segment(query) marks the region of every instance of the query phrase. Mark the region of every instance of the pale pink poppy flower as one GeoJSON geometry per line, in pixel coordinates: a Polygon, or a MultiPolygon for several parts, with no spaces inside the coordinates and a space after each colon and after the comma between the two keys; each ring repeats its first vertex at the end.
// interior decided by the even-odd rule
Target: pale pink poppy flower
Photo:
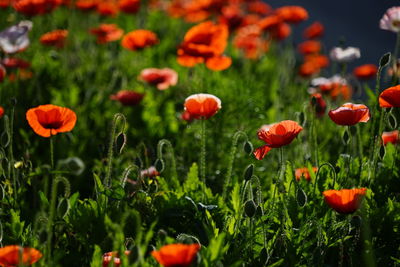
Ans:
{"type": "Polygon", "coordinates": [[[380,21],[380,28],[384,30],[388,30],[394,32],[400,32],[400,7],[391,7],[393,8],[389,8],[383,16],[380,21]]]}
{"type": "Polygon", "coordinates": [[[340,47],[334,47],[330,52],[330,57],[332,61],[335,61],[341,63],[346,63],[354,60],[360,58],[361,55],[360,50],[359,48],[352,47],[348,47],[344,49],[340,47]]]}
{"type": "Polygon", "coordinates": [[[0,32],[0,50],[7,54],[10,54],[22,51],[28,47],[30,43],[28,36],[29,31],[32,29],[33,22],[29,21],[22,21],[17,24],[7,28],[0,32]]]}
{"type": "Polygon", "coordinates": [[[159,90],[163,90],[167,89],[171,86],[173,86],[177,84],[178,80],[178,74],[173,70],[169,68],[158,69],[156,68],[148,68],[142,70],[138,78],[139,79],[145,81],[150,84],[156,86],[159,90]]]}

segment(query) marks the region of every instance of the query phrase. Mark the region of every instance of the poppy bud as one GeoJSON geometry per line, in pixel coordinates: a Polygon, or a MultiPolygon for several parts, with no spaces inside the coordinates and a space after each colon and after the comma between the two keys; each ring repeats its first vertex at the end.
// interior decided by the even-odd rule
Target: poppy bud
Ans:
{"type": "Polygon", "coordinates": [[[165,166],[163,159],[157,159],[154,165],[157,171],[160,173],[164,170],[165,166]]]}
{"type": "Polygon", "coordinates": [[[253,146],[251,142],[250,141],[246,141],[244,144],[243,148],[245,153],[250,154],[253,152],[253,146]]]}
{"type": "Polygon", "coordinates": [[[391,54],[389,51],[388,53],[384,54],[381,58],[380,60],[379,67],[382,68],[384,67],[390,62],[391,54]]]}
{"type": "Polygon", "coordinates": [[[299,206],[300,207],[304,207],[306,205],[307,201],[307,196],[305,192],[300,188],[298,188],[296,194],[296,199],[297,203],[299,206]]]}
{"type": "Polygon", "coordinates": [[[387,122],[391,129],[396,129],[397,127],[397,120],[393,113],[389,113],[389,115],[387,119],[387,122]]]}
{"type": "Polygon", "coordinates": [[[246,181],[250,180],[253,175],[254,166],[255,165],[251,164],[250,165],[249,164],[245,170],[244,174],[244,178],[246,181]]]}
{"type": "Polygon", "coordinates": [[[344,144],[344,145],[348,145],[350,140],[350,136],[347,129],[346,129],[343,134],[342,139],[342,140],[344,144]]]}
{"type": "Polygon", "coordinates": [[[251,218],[252,217],[255,215],[257,207],[254,201],[252,200],[247,200],[245,203],[244,208],[245,214],[249,217],[251,218]]]}
{"type": "Polygon", "coordinates": [[[379,155],[380,159],[383,159],[385,155],[386,150],[385,147],[386,146],[381,146],[379,151],[379,155]]]}

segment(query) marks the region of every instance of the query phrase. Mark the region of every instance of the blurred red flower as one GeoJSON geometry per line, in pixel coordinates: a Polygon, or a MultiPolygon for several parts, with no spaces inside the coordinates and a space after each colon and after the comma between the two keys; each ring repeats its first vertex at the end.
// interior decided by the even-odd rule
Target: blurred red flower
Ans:
{"type": "Polygon", "coordinates": [[[59,133],[71,131],[74,127],[76,123],[77,118],[75,112],[67,108],[49,104],[46,105],[41,105],[35,108],[29,109],[26,113],[26,118],[30,126],[35,133],[43,137],[50,137],[59,133]]]}
{"type": "MultiPolygon", "coordinates": [[[[307,181],[310,181],[311,178],[309,170],[307,167],[302,167],[304,168],[297,168],[295,171],[295,177],[298,182],[303,176],[307,181]]],[[[312,171],[315,173],[317,172],[318,168],[316,167],[312,167],[312,171]]]]}
{"type": "Polygon", "coordinates": [[[395,144],[399,143],[400,139],[399,138],[399,132],[398,130],[394,130],[394,131],[387,132],[383,132],[382,135],[382,139],[383,145],[387,145],[389,143],[395,144]]]}
{"type": "Polygon", "coordinates": [[[313,40],[308,40],[303,42],[298,45],[298,50],[301,54],[305,55],[310,54],[318,54],[321,50],[321,44],[319,41],[313,40]]]}
{"type": "Polygon", "coordinates": [[[222,55],[227,45],[228,35],[228,29],[226,25],[222,24],[215,24],[211,21],[207,21],[193,27],[185,34],[183,43],[178,47],[178,64],[188,67],[192,67],[199,63],[206,63],[206,67],[213,70],[223,70],[227,68],[231,65],[231,59],[222,55]]]}
{"type": "Polygon", "coordinates": [[[293,140],[303,129],[296,121],[286,120],[281,122],[273,124],[268,130],[260,130],[257,134],[259,139],[267,143],[264,146],[257,148],[254,152],[255,157],[259,160],[263,159],[268,152],[273,148],[278,148],[290,144],[293,140]]]}
{"type": "Polygon", "coordinates": [[[119,40],[122,36],[124,32],[115,24],[100,24],[100,26],[99,27],[90,29],[90,33],[96,36],[97,38],[97,43],[102,44],[110,42],[119,40]]]}
{"type": "Polygon", "coordinates": [[[269,46],[269,42],[263,39],[261,29],[256,25],[249,25],[244,27],[239,28],[233,41],[233,45],[237,48],[243,50],[246,58],[252,59],[256,59],[260,57],[264,53],[268,51],[269,46]]]}
{"type": "Polygon", "coordinates": [[[294,23],[298,23],[308,19],[308,14],[307,10],[300,6],[285,6],[279,8],[275,10],[276,14],[282,18],[284,22],[294,23]]]}
{"type": "MultiPolygon", "coordinates": [[[[121,261],[117,252],[106,252],[108,253],[104,253],[102,257],[102,267],[109,267],[113,266],[114,267],[118,267],[121,265],[121,261]],[[110,266],[112,259],[114,264],[110,266]]],[[[124,254],[128,256],[130,253],[130,251],[125,251],[124,254]]]]}
{"type": "Polygon", "coordinates": [[[320,93],[315,93],[311,95],[311,103],[313,106],[318,117],[322,117],[325,113],[326,109],[326,105],[327,106],[325,101],[320,93]]]}
{"type": "Polygon", "coordinates": [[[4,69],[3,65],[0,64],[0,82],[2,82],[6,76],[7,73],[5,67],[4,69]]]}
{"type": "Polygon", "coordinates": [[[160,175],[160,174],[154,166],[151,166],[147,169],[141,170],[140,175],[141,178],[146,178],[144,177],[150,178],[155,177],[159,175],[160,175]]]}
{"type": "Polygon", "coordinates": [[[126,106],[131,106],[138,105],[142,100],[144,96],[144,94],[143,93],[139,93],[132,91],[126,90],[122,90],[117,93],[118,94],[112,95],[111,94],[110,99],[118,101],[123,105],[126,106]]]}
{"type": "Polygon", "coordinates": [[[12,68],[25,69],[30,67],[30,62],[24,60],[19,58],[13,57],[6,57],[8,58],[4,58],[1,63],[7,68],[12,68]]]}
{"type": "Polygon", "coordinates": [[[385,89],[379,96],[379,101],[380,107],[387,108],[396,107],[400,107],[400,85],[398,85],[385,89]]]}
{"type": "Polygon", "coordinates": [[[358,189],[352,189],[332,190],[328,190],[323,192],[324,198],[326,203],[333,209],[339,213],[345,214],[349,214],[355,212],[360,206],[363,197],[366,193],[367,189],[365,188],[360,188],[358,189]]]}
{"type": "Polygon", "coordinates": [[[9,245],[4,247],[0,248],[0,264],[1,266],[10,267],[24,265],[31,265],[36,262],[42,257],[42,253],[38,250],[33,248],[26,247],[22,247],[17,245],[9,245]]]}
{"type": "Polygon", "coordinates": [[[99,4],[100,0],[77,0],[75,3],[75,7],[80,10],[84,11],[88,11],[96,9],[98,4],[99,4]]]}
{"type": "Polygon", "coordinates": [[[132,14],[134,14],[138,12],[140,7],[140,0],[119,0],[118,3],[119,9],[125,13],[132,14]]]}
{"type": "Polygon", "coordinates": [[[305,29],[303,33],[303,37],[306,39],[312,39],[317,38],[322,36],[324,32],[324,26],[319,22],[315,22],[309,26],[305,29]]]}
{"type": "Polygon", "coordinates": [[[3,117],[5,112],[3,107],[1,105],[0,108],[0,118],[2,118],[3,117]]]}
{"type": "Polygon", "coordinates": [[[217,113],[221,107],[221,100],[217,97],[213,95],[209,94],[197,94],[189,96],[185,100],[184,107],[186,111],[190,114],[190,118],[195,119],[208,119],[217,113]]]}
{"type": "Polygon", "coordinates": [[[365,64],[355,68],[353,71],[354,77],[355,75],[358,79],[363,80],[374,78],[376,76],[378,69],[378,68],[376,65],[372,64],[365,64]]]}
{"type": "Polygon", "coordinates": [[[160,264],[165,267],[189,267],[195,258],[197,253],[200,249],[200,244],[169,244],[171,245],[166,245],[162,247],[157,251],[152,251],[151,254],[157,261],[160,264]]]}
{"type": "Polygon", "coordinates": [[[44,45],[50,46],[54,46],[60,48],[64,47],[66,39],[68,35],[68,30],[63,30],[59,29],[43,34],[40,38],[40,42],[44,45]]]}
{"type": "Polygon", "coordinates": [[[148,68],[142,70],[138,78],[141,80],[145,81],[150,84],[155,85],[159,90],[163,90],[167,89],[171,86],[173,86],[177,84],[178,80],[178,76],[177,72],[172,69],[168,68],[159,69],[155,68],[148,68]]]}
{"type": "Polygon", "coordinates": [[[139,30],[135,30],[128,33],[124,36],[121,42],[121,45],[125,48],[129,50],[135,51],[138,50],[148,47],[152,46],[158,43],[159,41],[156,34],[155,33],[148,30],[140,29],[139,30]]]}
{"type": "Polygon", "coordinates": [[[370,112],[367,106],[361,104],[345,103],[340,107],[336,109],[332,110],[330,110],[328,114],[332,121],[339,125],[345,126],[349,126],[354,125],[360,122],[368,122],[370,118],[370,112]]]}
{"type": "Polygon", "coordinates": [[[18,12],[28,16],[42,15],[46,13],[48,13],[52,11],[59,6],[62,2],[61,0],[15,0],[12,2],[15,10],[18,12]]]}
{"type": "Polygon", "coordinates": [[[115,17],[118,13],[119,11],[117,3],[116,3],[113,1],[102,1],[98,3],[97,7],[97,11],[100,15],[105,16],[115,17]]]}
{"type": "Polygon", "coordinates": [[[250,1],[248,2],[248,6],[247,8],[250,13],[261,15],[266,15],[272,12],[272,7],[268,4],[263,1],[256,0],[254,1],[250,1]]]}

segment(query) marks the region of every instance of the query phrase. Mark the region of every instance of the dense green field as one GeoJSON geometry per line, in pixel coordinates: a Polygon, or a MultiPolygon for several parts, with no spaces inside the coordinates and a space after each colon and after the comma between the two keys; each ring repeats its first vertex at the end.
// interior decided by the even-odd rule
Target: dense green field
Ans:
{"type": "MultiPolygon", "coordinates": [[[[232,1],[214,1],[216,6],[202,19],[191,13],[164,12],[165,3],[143,3],[136,14],[119,13],[113,16],[104,16],[95,11],[81,11],[72,5],[59,7],[45,14],[28,16],[8,7],[0,9],[0,31],[26,20],[32,21],[32,28],[26,32],[31,44],[22,50],[7,53],[1,40],[10,38],[0,32],[0,76],[0,126],[0,244],[35,248],[43,255],[33,266],[108,266],[102,261],[104,252],[119,251],[122,266],[160,266],[152,252],[168,244],[199,244],[188,263],[162,264],[167,266],[239,266],[397,266],[400,262],[400,191],[398,134],[384,146],[381,140],[381,133],[400,129],[400,90],[396,86],[386,99],[389,103],[385,107],[379,99],[381,91],[398,84],[398,72],[392,75],[399,44],[389,44],[388,51],[394,51],[373,64],[379,68],[368,81],[355,77],[347,62],[333,57],[327,62],[330,48],[321,43],[297,47],[305,39],[296,39],[287,29],[297,32],[299,23],[311,25],[306,17],[286,18],[283,11],[251,9],[252,1],[237,1],[249,21],[237,25],[221,26],[228,6],[234,5],[232,1]],[[185,98],[198,93],[212,94],[220,99],[222,107],[211,114],[183,119],[185,98]],[[48,129],[61,129],[60,122],[49,121],[52,115],[27,115],[28,110],[47,104],[68,108],[76,114],[76,122],[68,130],[56,132],[48,129]],[[178,74],[177,84],[161,90],[138,75],[146,68],[171,68],[178,74]],[[127,49],[123,40],[128,32],[144,28],[156,34],[157,40],[145,47],[127,49]],[[113,42],[99,43],[91,30],[102,23],[113,23],[125,32],[113,42]],[[324,198],[324,190],[366,188],[350,204],[324,198]],[[69,30],[65,40],[46,45],[40,41],[41,35],[57,29],[69,30]],[[348,110],[335,121],[327,114],[347,102],[367,105],[361,111],[348,110]],[[286,120],[294,121],[299,128],[295,134],[284,127],[276,125],[257,134],[262,126],[286,120]],[[138,92],[134,105],[123,105],[116,94],[122,90],[138,92]],[[341,74],[340,85],[325,81],[323,86],[313,79],[341,74]],[[10,67],[6,58],[18,58],[29,62],[30,66],[10,67]],[[255,158],[263,145],[273,149],[261,160],[255,158]],[[237,48],[242,33],[247,47],[256,47],[256,52],[237,48]],[[197,35],[192,29],[204,21],[215,21],[211,23],[197,35]],[[51,134],[45,138],[31,127],[34,123],[51,134]],[[294,175],[297,168],[306,168],[307,175],[294,175]],[[188,60],[194,58],[201,63],[188,67],[188,60]],[[323,99],[309,93],[321,93],[323,99]],[[153,172],[142,172],[153,166],[153,172]]],[[[6,257],[0,248],[0,265],[17,266],[4,261],[6,257]]],[[[174,256],[182,259],[184,251],[174,256]]]]}

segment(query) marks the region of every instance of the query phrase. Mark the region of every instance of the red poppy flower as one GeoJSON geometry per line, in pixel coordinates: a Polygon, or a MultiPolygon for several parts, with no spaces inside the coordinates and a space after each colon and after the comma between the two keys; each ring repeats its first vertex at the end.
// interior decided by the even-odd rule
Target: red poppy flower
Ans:
{"type": "Polygon", "coordinates": [[[3,107],[1,105],[0,108],[0,118],[2,118],[3,117],[5,112],[3,107]]]}
{"type": "Polygon", "coordinates": [[[396,85],[398,86],[391,87],[386,89],[381,93],[379,97],[379,101],[380,107],[387,108],[396,107],[400,107],[400,85],[396,85]]]}
{"type": "Polygon", "coordinates": [[[66,39],[68,35],[68,30],[62,30],[58,29],[60,30],[56,30],[43,34],[40,38],[40,42],[44,45],[50,46],[54,46],[60,48],[62,48],[65,44],[66,39]]]}
{"type": "Polygon", "coordinates": [[[119,28],[116,24],[101,24],[99,27],[90,29],[90,33],[96,36],[97,38],[97,43],[102,44],[118,40],[122,37],[123,33],[123,30],[119,28]]]}
{"type": "Polygon", "coordinates": [[[49,104],[46,105],[41,105],[35,108],[29,109],[26,113],[26,118],[29,124],[35,133],[43,137],[50,137],[58,133],[67,132],[71,131],[74,127],[77,119],[75,112],[67,108],[49,104]]]}
{"type": "Polygon", "coordinates": [[[96,9],[98,4],[99,4],[99,0],[77,0],[75,3],[75,7],[80,10],[84,11],[88,11],[96,9]]]}
{"type": "MultiPolygon", "coordinates": [[[[108,253],[104,253],[102,257],[102,267],[109,267],[109,265],[110,263],[113,259],[114,265],[111,266],[118,267],[121,265],[121,261],[117,252],[106,252],[108,253]]],[[[125,251],[124,254],[128,256],[130,253],[130,251],[125,251]]]]}
{"type": "Polygon", "coordinates": [[[142,100],[144,96],[144,94],[135,92],[133,91],[126,90],[122,90],[117,93],[118,94],[112,95],[111,94],[110,99],[119,101],[122,105],[127,106],[131,106],[138,105],[142,100]]]}
{"type": "Polygon", "coordinates": [[[171,245],[166,245],[162,247],[157,251],[152,251],[151,254],[157,261],[160,264],[165,267],[174,267],[178,266],[182,267],[186,267],[190,266],[196,256],[196,255],[200,248],[200,244],[169,244],[171,245]]]}
{"type": "Polygon", "coordinates": [[[244,12],[239,4],[235,3],[234,4],[230,4],[226,6],[224,6],[221,10],[221,14],[219,17],[218,21],[222,24],[226,24],[231,32],[232,29],[232,31],[239,27],[243,22],[244,16],[245,16],[244,12]]]}
{"type": "Polygon", "coordinates": [[[274,124],[266,131],[262,130],[257,133],[259,139],[267,143],[264,146],[257,148],[254,152],[255,157],[259,160],[263,159],[268,152],[273,148],[278,148],[290,144],[297,135],[301,132],[303,128],[294,121],[286,120],[281,122],[274,124]]]}
{"type": "Polygon", "coordinates": [[[21,59],[14,57],[10,57],[12,58],[7,58],[3,59],[2,64],[7,68],[14,68],[25,69],[30,67],[30,63],[29,62],[22,59],[21,59]]]}
{"type": "MultiPolygon", "coordinates": [[[[295,171],[295,177],[298,182],[303,176],[307,181],[310,181],[311,178],[309,170],[307,167],[303,167],[305,168],[297,168],[295,171]]],[[[312,167],[312,171],[315,173],[317,172],[318,168],[316,167],[312,167]]]]}
{"type": "Polygon", "coordinates": [[[163,90],[167,89],[171,86],[172,86],[176,85],[178,80],[178,76],[177,72],[169,68],[158,69],[156,68],[148,68],[142,70],[138,78],[148,83],[156,86],[159,90],[163,90]]]}
{"type": "Polygon", "coordinates": [[[365,64],[357,67],[353,70],[353,74],[359,79],[364,80],[373,78],[376,76],[378,69],[379,68],[375,65],[373,64],[365,64]]]}
{"type": "Polygon", "coordinates": [[[309,40],[303,42],[298,45],[298,49],[300,53],[304,55],[311,54],[316,54],[320,52],[321,50],[321,44],[319,41],[313,40],[309,40]]]}
{"type": "Polygon", "coordinates": [[[272,10],[271,6],[266,3],[262,1],[259,1],[255,0],[257,1],[252,1],[248,3],[248,7],[247,8],[250,13],[252,13],[264,16],[272,12],[272,10]]]}
{"type": "Polygon", "coordinates": [[[329,111],[329,113],[328,114],[332,121],[339,125],[348,126],[354,125],[360,122],[368,122],[370,118],[370,112],[367,106],[361,104],[345,103],[340,107],[336,109],[329,111]]]}
{"type": "Polygon", "coordinates": [[[120,10],[124,12],[124,13],[133,14],[137,13],[140,7],[140,0],[119,0],[118,5],[120,10]]]}
{"type": "Polygon", "coordinates": [[[286,39],[291,33],[291,27],[286,23],[279,23],[276,27],[272,27],[269,31],[270,34],[273,39],[280,41],[286,39]]]}
{"type": "Polygon", "coordinates": [[[39,251],[33,248],[25,247],[26,248],[16,245],[11,245],[0,248],[0,265],[3,266],[10,267],[24,265],[30,265],[36,262],[42,257],[42,253],[39,251]]]}
{"type": "Polygon", "coordinates": [[[0,0],[0,8],[4,8],[5,9],[9,7],[10,5],[11,7],[12,1],[10,0],[0,0]]]}
{"type": "Polygon", "coordinates": [[[97,6],[97,11],[100,15],[104,16],[108,16],[115,17],[118,13],[119,10],[118,9],[117,3],[116,3],[112,1],[101,1],[97,6]]]}
{"type": "Polygon", "coordinates": [[[397,130],[393,130],[395,131],[387,132],[383,132],[382,135],[382,139],[383,145],[387,145],[389,143],[395,144],[399,143],[400,139],[399,138],[399,131],[397,130]]]}
{"type": "Polygon", "coordinates": [[[262,33],[260,29],[257,25],[248,25],[248,26],[240,28],[237,33],[233,41],[233,45],[237,48],[243,50],[246,58],[255,59],[259,58],[263,53],[267,52],[270,43],[262,38],[262,33]]]}
{"type": "Polygon", "coordinates": [[[339,213],[345,214],[349,214],[355,212],[359,207],[361,203],[363,197],[366,193],[367,189],[365,188],[358,189],[352,189],[332,190],[328,190],[323,192],[324,197],[327,204],[333,209],[339,213]]]}
{"type": "Polygon", "coordinates": [[[142,49],[148,47],[152,46],[158,43],[159,41],[156,34],[148,30],[140,29],[138,30],[132,31],[126,34],[123,38],[121,44],[126,49],[134,51],[142,49]]]}
{"type": "Polygon", "coordinates": [[[184,110],[181,114],[181,119],[186,121],[189,122],[193,121],[194,118],[192,118],[190,113],[188,111],[184,110]]]}
{"type": "Polygon", "coordinates": [[[185,110],[190,114],[191,118],[196,119],[207,119],[211,117],[217,113],[221,108],[221,100],[217,97],[213,95],[209,94],[196,94],[190,96],[186,98],[184,105],[185,110]]]}
{"type": "Polygon", "coordinates": [[[270,30],[278,25],[282,23],[282,18],[276,15],[270,15],[258,21],[257,24],[261,29],[261,30],[266,31],[270,30]]]}
{"type": "Polygon", "coordinates": [[[303,33],[303,37],[306,39],[312,39],[317,38],[322,36],[324,32],[324,26],[319,22],[315,22],[309,26],[305,29],[303,33]]]}
{"type": "Polygon", "coordinates": [[[320,93],[315,93],[311,95],[311,99],[312,97],[311,103],[314,107],[316,113],[318,117],[322,117],[325,113],[326,109],[326,105],[327,106],[325,101],[320,93]]]}
{"type": "Polygon", "coordinates": [[[17,0],[13,1],[13,6],[16,11],[25,15],[30,16],[40,15],[51,12],[52,11],[60,5],[62,1],[60,0],[17,0]]]}
{"type": "Polygon", "coordinates": [[[294,23],[298,23],[308,19],[308,14],[307,10],[300,6],[285,6],[275,10],[276,14],[282,18],[285,22],[294,23]]]}
{"type": "Polygon", "coordinates": [[[213,70],[222,70],[228,68],[231,64],[231,59],[222,55],[227,45],[228,35],[228,27],[223,24],[215,24],[211,21],[207,21],[192,27],[185,35],[183,43],[179,46],[178,53],[178,64],[188,67],[192,67],[199,63],[204,63],[205,61],[207,67],[213,70]]]}
{"type": "Polygon", "coordinates": [[[2,82],[6,76],[7,73],[5,67],[4,69],[3,65],[0,64],[0,82],[2,82]]]}

